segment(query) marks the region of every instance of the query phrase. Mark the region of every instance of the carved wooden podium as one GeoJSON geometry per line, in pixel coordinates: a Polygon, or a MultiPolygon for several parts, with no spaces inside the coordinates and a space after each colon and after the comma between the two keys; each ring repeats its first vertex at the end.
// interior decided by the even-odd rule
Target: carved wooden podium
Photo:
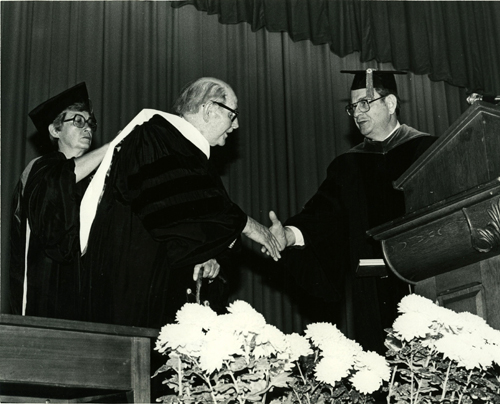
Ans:
{"type": "Polygon", "coordinates": [[[492,327],[500,330],[500,106],[478,102],[470,107],[394,184],[395,188],[402,190],[405,194],[406,214],[401,218],[370,230],[368,234],[381,241],[385,261],[389,268],[401,278],[415,285],[415,292],[456,311],[468,311],[485,318],[492,327]]]}

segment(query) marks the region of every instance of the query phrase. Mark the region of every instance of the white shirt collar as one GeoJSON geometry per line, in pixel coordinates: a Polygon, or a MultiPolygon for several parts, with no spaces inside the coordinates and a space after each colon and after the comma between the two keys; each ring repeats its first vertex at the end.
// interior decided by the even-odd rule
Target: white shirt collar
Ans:
{"type": "Polygon", "coordinates": [[[394,134],[396,130],[400,128],[401,126],[401,125],[398,120],[397,123],[395,127],[382,141],[385,141],[386,140],[394,134]]]}

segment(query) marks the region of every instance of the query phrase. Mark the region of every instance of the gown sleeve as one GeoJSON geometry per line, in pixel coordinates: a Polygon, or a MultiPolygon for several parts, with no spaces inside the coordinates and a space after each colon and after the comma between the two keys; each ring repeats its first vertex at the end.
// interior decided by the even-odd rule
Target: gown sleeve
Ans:
{"type": "Polygon", "coordinates": [[[23,197],[25,211],[30,225],[31,231],[40,241],[43,246],[47,255],[56,262],[67,263],[73,259],[75,249],[78,245],[79,211],[79,203],[77,190],[81,187],[75,183],[75,176],[74,172],[75,164],[73,159],[67,159],[60,153],[55,153],[47,157],[39,159],[33,166],[25,185],[23,197]]]}
{"type": "Polygon", "coordinates": [[[12,314],[22,314],[23,285],[24,281],[25,259],[26,227],[21,208],[21,199],[23,188],[22,182],[19,181],[14,192],[13,205],[13,213],[11,219],[10,244],[10,265],[9,270],[10,288],[9,292],[12,314]]]}
{"type": "Polygon", "coordinates": [[[125,205],[130,205],[133,212],[141,221],[144,227],[153,239],[165,245],[171,266],[181,266],[200,263],[215,257],[227,248],[240,234],[246,224],[247,216],[238,206],[231,201],[218,175],[204,154],[184,137],[168,122],[160,116],[155,116],[149,121],[137,127],[126,139],[118,155],[115,183],[115,198],[125,205]]]}
{"type": "Polygon", "coordinates": [[[300,213],[288,219],[284,225],[295,226],[300,229],[304,236],[305,246],[301,248],[291,248],[285,251],[285,261],[296,281],[310,293],[326,301],[335,301],[339,300],[343,290],[343,280],[345,273],[348,246],[346,238],[347,230],[347,214],[341,195],[342,182],[338,178],[335,159],[328,168],[327,177],[318,189],[316,193],[306,204],[300,213]]]}

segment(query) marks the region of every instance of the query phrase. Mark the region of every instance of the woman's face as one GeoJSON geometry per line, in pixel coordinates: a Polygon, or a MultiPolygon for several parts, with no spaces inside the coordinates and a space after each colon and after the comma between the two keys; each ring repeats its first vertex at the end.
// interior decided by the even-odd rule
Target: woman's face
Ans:
{"type": "Polygon", "coordinates": [[[78,115],[82,116],[87,121],[91,115],[85,111],[67,111],[61,128],[54,137],[58,138],[58,149],[68,156],[68,152],[73,157],[77,157],[82,155],[91,147],[93,132],[86,122],[83,128],[78,128],[74,123],[73,119],[78,115]]]}

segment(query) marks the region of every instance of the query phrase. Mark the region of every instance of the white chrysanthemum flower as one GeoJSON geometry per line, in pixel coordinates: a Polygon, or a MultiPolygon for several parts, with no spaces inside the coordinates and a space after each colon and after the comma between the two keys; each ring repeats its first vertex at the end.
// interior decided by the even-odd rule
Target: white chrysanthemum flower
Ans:
{"type": "Polygon", "coordinates": [[[256,337],[255,341],[256,345],[265,344],[269,344],[273,347],[276,352],[283,352],[287,350],[288,346],[285,334],[274,325],[266,324],[261,331],[256,337]]]}
{"type": "Polygon", "coordinates": [[[235,316],[231,314],[221,314],[223,315],[218,315],[214,320],[210,328],[212,330],[216,329],[231,333],[237,331],[237,322],[235,316]]]}
{"type": "Polygon", "coordinates": [[[424,313],[428,314],[434,311],[439,308],[436,304],[429,299],[419,295],[414,294],[410,294],[402,298],[398,305],[398,311],[401,313],[424,313]]]}
{"type": "Polygon", "coordinates": [[[231,333],[227,333],[218,331],[210,330],[205,336],[205,340],[200,351],[200,368],[209,374],[216,370],[221,369],[224,361],[231,361],[235,355],[243,355],[243,350],[241,344],[241,340],[235,335],[231,333]]]}
{"type": "Polygon", "coordinates": [[[359,370],[369,370],[375,373],[380,379],[388,381],[390,377],[391,371],[390,367],[385,358],[377,353],[372,351],[366,351],[368,352],[363,352],[357,355],[355,361],[355,368],[359,370]]]}
{"type": "Polygon", "coordinates": [[[382,378],[380,378],[378,374],[372,371],[368,370],[360,370],[353,376],[350,379],[355,389],[364,394],[370,394],[374,392],[379,389],[382,384],[382,378]]]}
{"type": "Polygon", "coordinates": [[[500,345],[490,344],[488,344],[483,348],[489,358],[491,358],[492,362],[497,363],[495,364],[500,365],[500,345]]]}
{"type": "Polygon", "coordinates": [[[433,323],[432,319],[424,314],[417,312],[406,312],[398,317],[394,322],[392,327],[395,333],[403,339],[409,341],[415,338],[424,338],[429,333],[433,333],[432,329],[433,323]]]}
{"type": "Polygon", "coordinates": [[[250,346],[257,330],[259,329],[260,320],[257,318],[258,323],[250,323],[252,324],[245,323],[241,316],[230,313],[229,314],[219,315],[211,327],[211,331],[214,331],[233,334],[237,336],[241,339],[242,346],[245,346],[246,350],[245,357],[249,360],[250,350],[250,346]],[[249,331],[250,327],[253,331],[249,331]]]}
{"type": "Polygon", "coordinates": [[[404,314],[417,313],[428,318],[429,320],[433,322],[432,327],[435,334],[441,331],[444,325],[455,324],[458,320],[456,319],[457,313],[447,308],[441,307],[434,303],[430,299],[414,294],[404,296],[398,305],[398,311],[404,314]]]}
{"type": "Polygon", "coordinates": [[[354,345],[348,344],[349,340],[345,339],[344,344],[336,345],[336,349],[330,349],[322,351],[323,358],[328,359],[332,359],[336,364],[342,372],[346,369],[350,369],[354,367],[355,359],[357,354],[362,351],[353,350],[354,345]]]}
{"type": "Polygon", "coordinates": [[[229,313],[227,316],[231,321],[234,329],[244,333],[249,333],[249,332],[257,334],[261,332],[262,328],[266,325],[266,321],[263,315],[255,310],[250,304],[241,300],[237,300],[228,306],[229,313]]]}
{"type": "Polygon", "coordinates": [[[351,368],[350,364],[347,361],[345,362],[338,361],[334,356],[322,358],[315,367],[315,371],[316,379],[321,382],[327,383],[334,386],[336,382],[349,375],[349,372],[351,368]]]}
{"type": "Polygon", "coordinates": [[[195,357],[199,355],[201,349],[204,342],[205,337],[205,333],[201,330],[197,329],[193,329],[193,331],[185,334],[184,337],[184,343],[179,345],[176,349],[179,353],[182,353],[186,355],[195,357]]]}
{"type": "Polygon", "coordinates": [[[268,358],[274,355],[274,357],[277,353],[276,349],[274,348],[272,344],[268,343],[260,343],[262,344],[257,344],[253,349],[252,353],[255,358],[257,359],[264,358],[268,358]]]}
{"type": "Polygon", "coordinates": [[[188,347],[187,354],[195,354],[199,350],[200,340],[204,336],[203,332],[199,326],[193,325],[168,324],[161,329],[161,330],[157,340],[155,349],[162,353],[168,348],[177,349],[180,347],[188,347]],[[188,351],[192,348],[193,352],[188,351]]]}
{"type": "Polygon", "coordinates": [[[250,304],[242,300],[235,300],[234,302],[230,303],[227,309],[229,313],[237,314],[258,313],[250,304]]]}
{"type": "Polygon", "coordinates": [[[286,335],[286,340],[290,348],[291,353],[290,356],[290,361],[294,361],[298,360],[301,356],[305,356],[309,355],[313,353],[309,341],[305,337],[300,335],[296,333],[291,333],[293,334],[286,335]]]}
{"type": "Polygon", "coordinates": [[[197,325],[206,330],[208,330],[217,317],[217,313],[208,306],[201,305],[196,303],[186,303],[177,311],[176,316],[176,323],[183,325],[197,325]]]}
{"type": "Polygon", "coordinates": [[[321,346],[321,351],[323,356],[336,356],[338,357],[351,358],[353,361],[355,356],[363,352],[363,349],[360,344],[342,335],[342,337],[331,343],[324,342],[321,346]]]}
{"type": "Polygon", "coordinates": [[[482,368],[486,368],[490,366],[492,362],[492,359],[487,350],[483,349],[482,345],[477,343],[477,339],[469,334],[448,334],[436,341],[435,346],[436,350],[442,353],[444,357],[457,362],[458,366],[464,367],[467,369],[482,368]]]}
{"type": "Polygon", "coordinates": [[[169,332],[168,329],[170,328],[171,324],[167,324],[161,328],[158,336],[156,340],[156,343],[155,350],[159,350],[161,348],[166,345],[167,341],[167,333],[169,332]]]}
{"type": "Polygon", "coordinates": [[[477,332],[481,333],[483,329],[490,327],[483,318],[469,312],[459,312],[456,317],[457,326],[460,326],[463,331],[472,333],[477,332]]]}
{"type": "Polygon", "coordinates": [[[500,350],[500,331],[492,328],[491,326],[487,326],[489,327],[482,329],[481,334],[483,337],[488,343],[493,345],[497,345],[499,350],[500,350]]]}
{"type": "Polygon", "coordinates": [[[333,345],[340,340],[345,338],[344,334],[338,330],[336,326],[330,323],[314,323],[308,325],[305,332],[306,337],[310,339],[316,346],[321,347],[324,345],[333,345]]]}

